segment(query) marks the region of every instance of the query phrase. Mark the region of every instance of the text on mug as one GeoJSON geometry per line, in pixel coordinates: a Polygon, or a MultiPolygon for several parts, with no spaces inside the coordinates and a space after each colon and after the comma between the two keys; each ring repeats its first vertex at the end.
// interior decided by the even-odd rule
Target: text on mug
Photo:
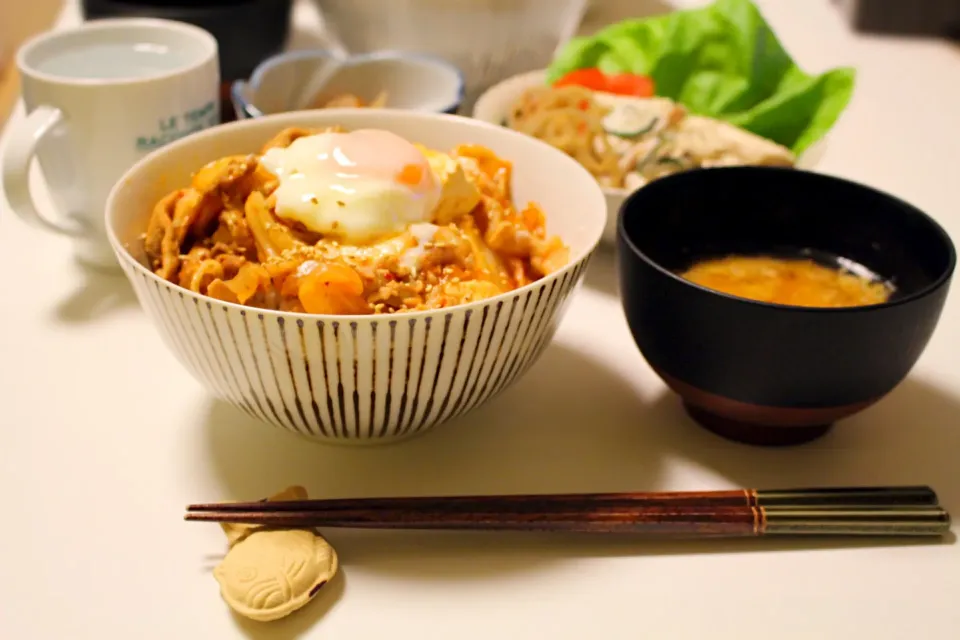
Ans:
{"type": "Polygon", "coordinates": [[[219,115],[215,102],[211,101],[199,108],[188,110],[182,114],[165,117],[158,120],[156,131],[150,135],[140,135],[136,141],[136,147],[138,151],[150,151],[190,134],[215,125],[219,124],[219,115]]]}

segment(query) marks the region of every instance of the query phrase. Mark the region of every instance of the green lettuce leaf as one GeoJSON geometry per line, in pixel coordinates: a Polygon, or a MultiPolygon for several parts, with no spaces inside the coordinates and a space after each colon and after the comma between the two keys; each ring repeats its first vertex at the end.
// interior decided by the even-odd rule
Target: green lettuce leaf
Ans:
{"type": "Polygon", "coordinates": [[[717,0],[703,9],[681,11],[646,19],[629,20],[607,27],[593,36],[573,39],[559,54],[548,69],[548,81],[552,82],[574,69],[597,67],[607,73],[629,72],[651,76],[655,82],[657,95],[673,99],[697,114],[724,120],[772,140],[800,153],[825,135],[837,120],[851,99],[856,73],[852,68],[838,68],[816,76],[807,75],[794,63],[751,0],[717,0]]]}

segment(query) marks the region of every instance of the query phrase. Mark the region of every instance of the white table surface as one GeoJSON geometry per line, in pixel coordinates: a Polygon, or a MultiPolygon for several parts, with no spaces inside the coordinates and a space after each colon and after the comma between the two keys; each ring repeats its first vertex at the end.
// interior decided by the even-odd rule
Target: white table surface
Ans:
{"type": "MultiPolygon", "coordinates": [[[[226,547],[218,527],[182,523],[182,507],[190,501],[257,498],[300,482],[316,496],[521,492],[561,492],[853,484],[930,483],[960,515],[960,293],[951,296],[936,335],[911,377],[889,397],[816,443],[787,450],[756,449],[723,441],[693,426],[634,349],[615,294],[610,255],[597,259],[549,351],[522,381],[490,405],[423,438],[390,447],[359,450],[316,446],[259,424],[204,392],[166,350],[121,277],[86,273],[72,262],[67,241],[25,226],[7,210],[0,211],[0,483],[4,493],[0,518],[0,638],[12,640],[227,638],[603,638],[960,639],[960,545],[914,545],[687,542],[669,544],[527,535],[459,535],[329,532],[342,558],[342,572],[305,611],[265,626],[234,617],[222,602],[210,570],[226,547]]],[[[861,69],[856,98],[834,133],[822,169],[890,190],[929,211],[960,239],[957,156],[960,146],[960,49],[942,43],[859,37],[850,34],[826,1],[770,0],[761,4],[788,48],[810,71],[847,63],[861,69]]],[[[65,27],[78,21],[72,6],[60,21],[65,27]]]]}

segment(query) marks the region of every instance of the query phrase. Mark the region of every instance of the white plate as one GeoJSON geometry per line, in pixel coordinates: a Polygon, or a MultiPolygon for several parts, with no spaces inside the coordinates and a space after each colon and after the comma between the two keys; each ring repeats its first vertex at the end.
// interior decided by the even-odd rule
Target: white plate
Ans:
{"type": "MultiPolygon", "coordinates": [[[[513,76],[493,86],[478,99],[472,114],[474,118],[499,125],[503,123],[512,106],[518,101],[523,92],[532,87],[546,84],[546,70],[538,70],[513,76]]],[[[603,187],[602,189],[607,202],[608,216],[603,235],[603,241],[612,244],[616,242],[616,220],[619,209],[631,191],[626,189],[603,187]]],[[[825,141],[821,140],[810,148],[798,158],[797,167],[803,169],[813,169],[824,156],[826,145],[825,141]]]]}

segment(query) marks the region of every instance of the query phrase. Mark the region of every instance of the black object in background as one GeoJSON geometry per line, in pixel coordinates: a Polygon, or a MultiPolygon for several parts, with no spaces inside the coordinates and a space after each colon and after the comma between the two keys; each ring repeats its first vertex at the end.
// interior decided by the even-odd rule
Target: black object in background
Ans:
{"type": "Polygon", "coordinates": [[[289,33],[293,0],[81,0],[82,12],[85,20],[115,17],[150,17],[181,21],[201,27],[212,33],[218,42],[221,77],[221,107],[224,121],[234,118],[229,98],[229,87],[233,81],[246,78],[262,60],[283,50],[289,33]]]}
{"type": "Polygon", "coordinates": [[[896,35],[912,35],[945,37],[960,40],[960,0],[834,0],[849,22],[857,31],[896,35]]]}

